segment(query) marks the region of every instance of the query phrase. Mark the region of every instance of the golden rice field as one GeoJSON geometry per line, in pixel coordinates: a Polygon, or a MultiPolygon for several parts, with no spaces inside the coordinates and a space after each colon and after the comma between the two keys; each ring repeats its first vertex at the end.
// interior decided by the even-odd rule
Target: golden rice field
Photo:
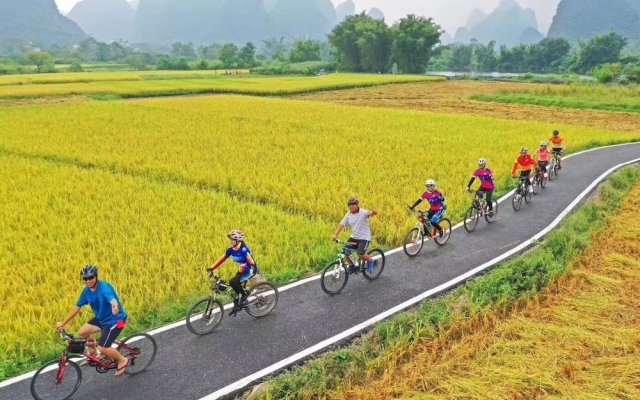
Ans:
{"type": "Polygon", "coordinates": [[[275,77],[253,76],[234,76],[214,75],[211,71],[168,74],[164,71],[153,73],[113,72],[109,73],[61,74],[46,78],[20,78],[8,77],[4,83],[0,78],[0,99],[14,99],[67,96],[76,95],[99,96],[137,97],[189,94],[205,94],[228,93],[264,95],[281,95],[348,88],[382,85],[393,83],[440,81],[440,78],[417,76],[361,74],[332,74],[324,76],[289,76],[275,77]]]}
{"type": "Polygon", "coordinates": [[[339,393],[326,393],[327,398],[342,399],[440,399],[445,398],[468,399],[635,399],[640,398],[640,301],[640,194],[640,185],[629,193],[620,212],[609,221],[609,227],[593,247],[586,251],[571,273],[547,291],[546,295],[513,312],[507,318],[488,316],[482,321],[474,321],[453,327],[433,339],[421,341],[410,348],[400,349],[386,360],[386,364],[377,366],[376,376],[354,386],[349,385],[339,393]]]}
{"type": "MultiPolygon", "coordinates": [[[[239,225],[246,229],[257,260],[267,274],[277,275],[287,270],[282,278],[300,275],[322,259],[333,246],[325,238],[334,227],[324,222],[288,214],[263,205],[235,200],[224,194],[202,190],[192,186],[144,179],[98,170],[85,169],[54,162],[0,154],[0,198],[4,199],[0,212],[0,272],[4,278],[0,287],[0,298],[5,300],[0,310],[0,349],[14,356],[19,353],[36,355],[56,343],[52,335],[52,324],[61,319],[75,302],[83,286],[79,278],[79,269],[88,262],[99,265],[102,277],[114,284],[119,291],[134,324],[167,303],[203,293],[207,289],[204,270],[223,253],[227,244],[225,233],[239,225]]],[[[222,268],[229,279],[235,267],[222,268]]],[[[77,319],[76,328],[87,319],[86,315],[77,319]]],[[[8,355],[0,350],[0,361],[8,355]]]]}
{"type": "Polygon", "coordinates": [[[634,89],[581,86],[568,87],[508,82],[446,81],[429,84],[413,83],[402,84],[385,87],[374,87],[304,94],[295,97],[303,99],[350,105],[398,109],[474,115],[505,119],[554,123],[561,121],[567,124],[634,132],[640,131],[640,115],[636,113],[613,113],[604,110],[567,108],[526,104],[499,102],[498,98],[491,103],[471,99],[475,96],[482,95],[490,98],[502,96],[502,93],[512,93],[530,94],[535,97],[544,94],[559,97],[592,93],[602,100],[612,96],[616,98],[624,97],[628,101],[633,97],[634,89]],[[562,90],[568,91],[563,95],[562,90]]]}
{"type": "Polygon", "coordinates": [[[111,171],[157,178],[211,189],[291,213],[337,222],[345,211],[344,201],[354,195],[362,198],[363,206],[381,211],[374,224],[377,241],[390,246],[397,244],[413,221],[407,217],[405,210],[421,193],[426,178],[436,179],[448,202],[451,216],[459,216],[471,199],[463,190],[480,157],[486,157],[503,188],[521,145],[534,147],[556,127],[565,132],[570,148],[574,150],[598,143],[609,143],[640,139],[640,133],[612,132],[604,130],[476,117],[351,107],[278,99],[218,96],[203,98],[150,99],[131,102],[94,102],[77,104],[6,108],[0,111],[0,125],[7,127],[0,137],[0,149],[18,154],[60,158],[66,162],[92,165],[111,171]]]}
{"type": "MultiPolygon", "coordinates": [[[[406,110],[357,107],[289,99],[222,95],[216,96],[17,105],[0,109],[0,197],[4,200],[0,212],[0,273],[5,276],[0,293],[8,305],[0,309],[0,362],[46,353],[55,342],[49,329],[73,304],[78,294],[77,269],[88,262],[96,262],[121,293],[133,320],[162,312],[165,306],[206,290],[202,269],[225,250],[224,233],[233,228],[245,229],[263,272],[280,282],[318,270],[337,250],[328,240],[346,209],[344,200],[354,195],[361,198],[363,207],[380,211],[373,224],[376,243],[387,247],[395,246],[414,222],[404,210],[422,192],[424,179],[436,178],[449,203],[449,216],[456,219],[471,200],[463,190],[480,156],[488,158],[502,189],[520,145],[534,146],[556,128],[563,130],[571,151],[599,144],[640,140],[640,131],[602,127],[585,127],[568,123],[546,123],[406,110]]],[[[219,81],[252,92],[318,90],[330,87],[379,84],[387,77],[334,75],[318,78],[236,78],[219,81]]],[[[128,89],[144,96],[144,84],[166,84],[185,89],[191,81],[182,79],[179,85],[170,79],[108,82],[71,83],[85,87],[130,85],[128,89]]],[[[59,88],[58,84],[26,84],[19,87],[40,89],[59,88]]]]}

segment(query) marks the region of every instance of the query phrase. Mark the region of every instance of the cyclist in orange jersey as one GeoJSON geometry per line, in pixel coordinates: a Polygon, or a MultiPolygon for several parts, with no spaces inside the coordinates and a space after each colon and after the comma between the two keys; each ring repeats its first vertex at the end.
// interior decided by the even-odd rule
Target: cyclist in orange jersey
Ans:
{"type": "Polygon", "coordinates": [[[528,186],[529,191],[533,193],[533,188],[531,185],[531,180],[533,176],[532,170],[537,164],[535,160],[532,156],[528,154],[528,150],[526,147],[522,147],[520,152],[520,156],[516,160],[512,169],[512,175],[515,179],[517,170],[521,168],[521,173],[520,178],[525,178],[525,191],[528,186]]]}
{"type": "Polygon", "coordinates": [[[551,144],[552,148],[552,154],[557,154],[558,164],[558,168],[561,169],[561,154],[565,151],[566,147],[565,140],[560,134],[559,130],[554,130],[553,135],[549,140],[551,144]]]}
{"type": "Polygon", "coordinates": [[[536,157],[538,161],[538,165],[544,173],[545,177],[547,177],[548,170],[548,166],[550,161],[551,154],[549,150],[548,151],[548,146],[547,142],[541,142],[540,147],[536,152],[536,157]]]}

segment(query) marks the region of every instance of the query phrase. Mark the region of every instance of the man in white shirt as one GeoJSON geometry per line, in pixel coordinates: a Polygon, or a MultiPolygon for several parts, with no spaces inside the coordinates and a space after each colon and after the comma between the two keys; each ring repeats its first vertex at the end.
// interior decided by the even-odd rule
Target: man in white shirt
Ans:
{"type": "Polygon", "coordinates": [[[367,255],[366,253],[372,238],[371,234],[370,217],[377,215],[376,211],[370,211],[359,207],[359,200],[356,198],[351,198],[348,202],[349,211],[345,216],[332,237],[333,242],[337,240],[340,233],[347,227],[351,227],[352,232],[345,248],[356,249],[358,256],[366,262],[367,270],[371,272],[375,269],[375,263],[371,256],[367,255]]]}

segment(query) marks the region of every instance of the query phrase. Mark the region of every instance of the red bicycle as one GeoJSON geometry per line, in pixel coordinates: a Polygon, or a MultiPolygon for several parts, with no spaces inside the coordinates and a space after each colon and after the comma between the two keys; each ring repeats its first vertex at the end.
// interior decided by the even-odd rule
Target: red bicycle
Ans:
{"type": "MultiPolygon", "coordinates": [[[[82,380],[82,373],[79,365],[70,359],[70,355],[81,355],[87,359],[80,365],[95,368],[98,373],[104,373],[117,368],[117,363],[103,356],[94,350],[88,350],[87,339],[75,337],[62,330],[60,335],[67,345],[60,358],[43,365],[34,375],[31,382],[31,394],[37,400],[65,400],[70,398],[78,389],[82,380]]],[[[157,344],[153,337],[145,333],[139,333],[120,341],[115,340],[114,345],[121,354],[130,360],[126,373],[130,375],[135,375],[145,370],[154,361],[157,351],[157,344]]]]}

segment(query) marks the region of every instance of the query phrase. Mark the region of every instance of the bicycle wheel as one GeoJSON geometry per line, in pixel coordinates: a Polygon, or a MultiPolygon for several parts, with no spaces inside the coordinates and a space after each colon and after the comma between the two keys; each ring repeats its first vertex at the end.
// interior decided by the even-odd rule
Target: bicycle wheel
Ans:
{"type": "Polygon", "coordinates": [[[473,232],[477,226],[479,219],[479,215],[478,210],[474,207],[470,207],[466,214],[465,215],[464,223],[464,227],[467,232],[473,232]]]}
{"type": "Polygon", "coordinates": [[[277,287],[268,282],[263,282],[252,287],[249,293],[249,299],[247,307],[245,309],[248,314],[257,318],[263,317],[269,314],[276,306],[279,298],[279,293],[277,287]]]}
{"type": "MultiPolygon", "coordinates": [[[[546,186],[547,181],[547,177],[545,176],[545,172],[542,172],[541,174],[540,181],[540,185],[543,190],[546,186]]],[[[548,176],[548,173],[547,174],[548,176]]]]}
{"type": "Polygon", "coordinates": [[[321,286],[323,291],[328,294],[333,295],[340,293],[344,288],[348,280],[348,275],[347,270],[345,266],[336,261],[328,265],[324,270],[321,276],[321,286]]]}
{"type": "Polygon", "coordinates": [[[441,246],[447,243],[451,235],[451,223],[449,219],[445,218],[443,218],[439,223],[443,230],[443,233],[441,237],[437,231],[436,234],[434,238],[434,240],[437,244],[441,246]]]}
{"type": "Polygon", "coordinates": [[[525,188],[524,191],[524,196],[523,194],[524,199],[527,204],[531,202],[532,198],[532,191],[527,188],[525,188]]]}
{"type": "Polygon", "coordinates": [[[496,200],[492,200],[493,209],[490,213],[488,209],[487,208],[487,212],[485,214],[485,220],[489,223],[494,223],[498,214],[498,203],[496,200]]]}
{"type": "Polygon", "coordinates": [[[130,364],[126,369],[126,374],[133,375],[140,373],[147,369],[149,365],[153,362],[157,353],[157,345],[155,339],[150,335],[146,333],[138,333],[127,338],[119,344],[117,348],[120,353],[131,360],[130,364]]]}
{"type": "Polygon", "coordinates": [[[373,280],[379,277],[383,270],[385,265],[385,257],[383,252],[379,249],[373,249],[367,252],[368,255],[375,258],[374,263],[374,268],[370,271],[366,265],[362,271],[364,277],[368,280],[373,280]]]}
{"type": "Polygon", "coordinates": [[[536,176],[531,184],[531,186],[533,190],[533,195],[537,195],[539,191],[540,185],[540,181],[538,177],[539,176],[536,176]]]}
{"type": "Polygon", "coordinates": [[[406,255],[410,257],[416,256],[421,250],[424,244],[424,237],[421,230],[417,226],[408,232],[404,239],[403,245],[403,249],[406,255]]]}
{"type": "Polygon", "coordinates": [[[219,300],[215,300],[210,296],[199,301],[192,306],[187,313],[186,324],[187,328],[193,333],[197,335],[202,335],[210,333],[218,327],[224,317],[223,305],[219,300]]]}
{"type": "Polygon", "coordinates": [[[82,376],[80,368],[77,364],[65,358],[63,367],[61,365],[62,359],[50,361],[41,367],[32,378],[30,387],[32,396],[37,400],[65,400],[70,398],[77,390],[82,380],[82,376]],[[52,366],[54,370],[47,370],[52,366]]]}
{"type": "Polygon", "coordinates": [[[513,209],[518,212],[521,208],[522,204],[522,199],[523,195],[521,193],[521,189],[518,187],[515,192],[512,198],[512,203],[513,209]]]}
{"type": "Polygon", "coordinates": [[[549,181],[553,180],[555,176],[555,162],[552,160],[549,165],[548,168],[548,177],[549,181]]]}

